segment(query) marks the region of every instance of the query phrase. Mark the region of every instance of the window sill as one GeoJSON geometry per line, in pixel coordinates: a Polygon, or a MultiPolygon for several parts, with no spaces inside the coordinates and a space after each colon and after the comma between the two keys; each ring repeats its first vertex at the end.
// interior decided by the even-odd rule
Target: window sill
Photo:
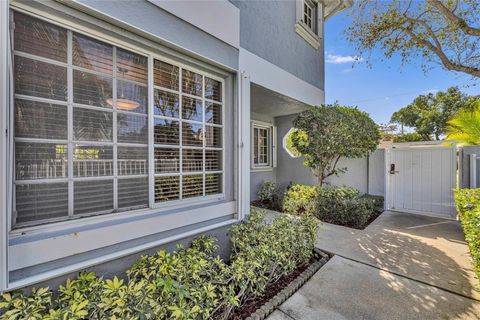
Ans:
{"type": "Polygon", "coordinates": [[[266,167],[252,167],[251,170],[252,173],[259,172],[264,172],[273,171],[274,168],[270,166],[266,167]]]}
{"type": "Polygon", "coordinates": [[[298,34],[308,43],[315,49],[319,49],[320,45],[319,37],[307,27],[304,23],[300,21],[295,24],[295,30],[297,34],[298,34]]]}
{"type": "Polygon", "coordinates": [[[57,227],[57,231],[19,235],[10,238],[9,248],[10,252],[9,269],[15,270],[36,265],[105,247],[174,229],[230,215],[237,213],[236,201],[219,201],[180,209],[162,210],[150,210],[149,214],[136,217],[130,217],[115,221],[106,221],[87,226],[74,228],[68,227],[61,229],[57,227]]]}

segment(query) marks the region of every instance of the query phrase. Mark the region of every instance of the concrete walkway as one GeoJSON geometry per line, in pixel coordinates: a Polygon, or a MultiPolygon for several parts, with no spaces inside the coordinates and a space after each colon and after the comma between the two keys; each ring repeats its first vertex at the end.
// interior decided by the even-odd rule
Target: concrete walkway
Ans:
{"type": "Polygon", "coordinates": [[[336,254],[315,276],[271,315],[269,320],[293,319],[297,320],[304,319],[480,319],[480,292],[475,289],[479,284],[472,270],[470,260],[459,222],[404,213],[386,212],[364,230],[358,230],[325,224],[317,245],[320,249],[336,254]]]}

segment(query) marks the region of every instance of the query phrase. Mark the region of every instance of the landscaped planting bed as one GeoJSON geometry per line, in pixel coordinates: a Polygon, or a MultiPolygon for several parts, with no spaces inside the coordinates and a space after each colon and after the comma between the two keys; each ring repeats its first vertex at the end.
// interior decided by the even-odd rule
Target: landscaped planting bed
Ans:
{"type": "Polygon", "coordinates": [[[265,182],[260,189],[258,200],[253,202],[252,205],[296,215],[312,215],[325,222],[358,229],[363,229],[376,219],[380,215],[383,210],[383,197],[365,194],[361,195],[358,190],[348,187],[328,187],[310,186],[297,184],[289,186],[283,194],[275,183],[270,182],[265,182]]]}
{"type": "Polygon", "coordinates": [[[229,261],[224,261],[215,255],[217,247],[216,238],[203,236],[193,241],[189,249],[179,246],[176,252],[169,253],[161,251],[154,255],[142,256],[127,272],[126,279],[105,279],[92,273],[83,272],[74,280],[69,280],[54,293],[47,288],[35,289],[27,293],[22,292],[4,293],[0,299],[0,319],[40,319],[45,320],[68,319],[240,319],[248,317],[253,311],[262,319],[272,310],[274,303],[281,303],[317,269],[326,261],[326,257],[313,250],[317,238],[318,224],[314,218],[282,215],[267,223],[265,214],[255,209],[246,220],[233,226],[230,231],[232,251],[229,261]],[[273,297],[279,291],[280,297],[273,297]],[[254,310],[262,305],[259,311],[254,310]]]}

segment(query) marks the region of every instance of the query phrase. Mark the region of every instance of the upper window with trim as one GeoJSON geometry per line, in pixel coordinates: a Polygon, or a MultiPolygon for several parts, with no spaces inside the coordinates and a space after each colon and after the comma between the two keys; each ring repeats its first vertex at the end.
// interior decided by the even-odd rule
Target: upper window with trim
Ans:
{"type": "Polygon", "coordinates": [[[252,124],[252,144],[251,142],[252,150],[252,169],[267,169],[275,167],[275,152],[274,148],[275,134],[275,127],[271,124],[254,121],[252,124]]]}
{"type": "Polygon", "coordinates": [[[13,41],[14,57],[15,119],[14,156],[15,160],[13,226],[18,227],[72,219],[89,215],[95,215],[157,206],[156,204],[223,194],[223,80],[192,69],[113,45],[18,12],[14,12],[15,29],[13,41]],[[149,186],[149,178],[155,182],[149,186]]]}
{"type": "Polygon", "coordinates": [[[317,0],[297,0],[296,13],[297,20],[296,22],[295,29],[298,34],[307,41],[310,45],[316,49],[318,49],[320,44],[319,40],[321,35],[321,23],[323,23],[321,19],[323,10],[322,9],[322,4],[317,0]]]}
{"type": "Polygon", "coordinates": [[[316,33],[317,22],[316,19],[317,8],[316,3],[310,0],[304,0],[303,3],[303,20],[306,25],[312,32],[316,33]]]}

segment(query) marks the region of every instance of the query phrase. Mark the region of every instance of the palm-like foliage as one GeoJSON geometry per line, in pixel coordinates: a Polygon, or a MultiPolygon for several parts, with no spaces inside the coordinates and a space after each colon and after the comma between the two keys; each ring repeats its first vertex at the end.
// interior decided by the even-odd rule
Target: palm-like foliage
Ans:
{"type": "Polygon", "coordinates": [[[447,122],[447,139],[457,140],[460,145],[480,145],[480,103],[477,103],[476,107],[472,110],[467,110],[457,113],[452,119],[447,122]]]}

